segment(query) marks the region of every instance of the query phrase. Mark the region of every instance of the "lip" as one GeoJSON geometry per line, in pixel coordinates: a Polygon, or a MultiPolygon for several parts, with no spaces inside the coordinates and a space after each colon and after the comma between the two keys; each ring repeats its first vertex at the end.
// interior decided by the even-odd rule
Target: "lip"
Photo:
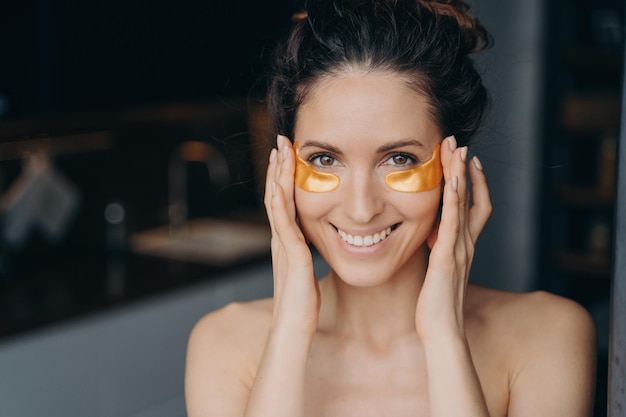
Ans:
{"type": "Polygon", "coordinates": [[[390,226],[373,229],[375,228],[364,231],[355,232],[354,229],[348,230],[339,228],[332,224],[331,225],[338,241],[340,245],[344,250],[353,255],[362,257],[372,255],[384,249],[395,235],[395,230],[397,230],[401,223],[396,223],[390,226]],[[375,244],[368,246],[355,246],[350,244],[344,240],[342,238],[339,234],[339,230],[354,236],[369,236],[378,233],[388,228],[391,228],[391,233],[386,238],[375,244]]]}

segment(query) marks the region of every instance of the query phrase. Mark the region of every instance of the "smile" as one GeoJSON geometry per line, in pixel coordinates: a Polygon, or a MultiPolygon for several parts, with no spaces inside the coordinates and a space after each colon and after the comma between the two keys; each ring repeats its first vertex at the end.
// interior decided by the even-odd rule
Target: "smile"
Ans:
{"type": "Polygon", "coordinates": [[[362,236],[349,234],[337,228],[337,231],[342,240],[353,246],[358,247],[367,247],[372,246],[386,239],[397,226],[398,225],[393,225],[377,233],[370,235],[362,236]]]}

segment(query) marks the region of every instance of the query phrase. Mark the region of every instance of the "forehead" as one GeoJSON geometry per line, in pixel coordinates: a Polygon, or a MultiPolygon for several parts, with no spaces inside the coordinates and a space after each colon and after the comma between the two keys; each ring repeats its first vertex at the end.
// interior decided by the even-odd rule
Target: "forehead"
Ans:
{"type": "Polygon", "coordinates": [[[357,140],[363,145],[370,143],[378,146],[382,142],[403,139],[416,139],[430,147],[441,141],[441,131],[433,120],[430,106],[426,97],[413,90],[404,79],[393,74],[381,73],[372,74],[351,74],[322,79],[309,94],[305,102],[298,110],[295,127],[295,139],[301,142],[308,140],[322,141],[339,145],[343,142],[357,140]]]}

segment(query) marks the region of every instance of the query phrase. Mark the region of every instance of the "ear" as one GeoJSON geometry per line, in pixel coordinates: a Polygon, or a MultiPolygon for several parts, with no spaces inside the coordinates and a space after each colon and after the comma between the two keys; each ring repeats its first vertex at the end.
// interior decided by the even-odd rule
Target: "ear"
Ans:
{"type": "Polygon", "coordinates": [[[429,249],[432,250],[433,247],[436,242],[438,235],[438,231],[440,222],[438,218],[434,223],[433,228],[426,241],[429,249]]]}

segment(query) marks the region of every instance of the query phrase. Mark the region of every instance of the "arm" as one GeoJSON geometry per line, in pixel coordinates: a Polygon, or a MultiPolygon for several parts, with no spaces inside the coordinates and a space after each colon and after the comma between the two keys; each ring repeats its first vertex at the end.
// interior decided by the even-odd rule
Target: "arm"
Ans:
{"type": "Polygon", "coordinates": [[[304,414],[304,403],[306,364],[313,337],[317,328],[320,304],[318,283],[313,274],[312,256],[296,220],[294,191],[295,155],[286,137],[277,136],[277,150],[271,152],[267,178],[265,204],[272,230],[272,256],[274,279],[274,306],[271,326],[264,353],[256,375],[245,415],[247,417],[282,417],[298,417],[304,414]]]}
{"type": "Polygon", "coordinates": [[[489,415],[483,392],[471,356],[464,329],[464,312],[465,292],[476,241],[492,211],[486,180],[478,160],[469,161],[469,170],[466,165],[467,148],[457,148],[454,137],[445,139],[442,148],[442,163],[444,170],[443,206],[440,224],[428,241],[432,248],[426,277],[418,300],[416,312],[416,328],[424,347],[428,377],[430,412],[431,417],[457,416],[472,417],[485,417],[489,415]],[[473,204],[471,208],[466,181],[466,171],[472,184],[472,198],[473,204]]]}
{"type": "Polygon", "coordinates": [[[255,361],[250,359],[250,354],[236,352],[248,341],[240,335],[257,330],[252,317],[232,319],[222,317],[236,306],[208,316],[193,330],[189,343],[186,388],[189,417],[253,417],[257,416],[296,417],[303,415],[305,374],[309,350],[317,325],[319,313],[319,291],[313,271],[312,255],[295,218],[295,207],[293,194],[295,162],[293,151],[286,138],[278,136],[278,149],[271,152],[266,181],[265,204],[272,232],[272,262],[274,282],[274,298],[272,315],[269,326],[265,326],[266,336],[264,350],[255,361]],[[240,369],[252,370],[250,376],[240,373],[240,369]],[[230,327],[237,326],[238,331],[230,327]]]}
{"type": "Polygon", "coordinates": [[[587,311],[574,302],[546,293],[531,294],[532,300],[526,308],[535,313],[525,315],[530,316],[522,334],[526,335],[524,343],[520,345],[519,363],[511,377],[510,390],[509,417],[556,417],[560,416],[577,417],[590,417],[592,409],[594,393],[596,336],[594,325],[587,311]]]}

